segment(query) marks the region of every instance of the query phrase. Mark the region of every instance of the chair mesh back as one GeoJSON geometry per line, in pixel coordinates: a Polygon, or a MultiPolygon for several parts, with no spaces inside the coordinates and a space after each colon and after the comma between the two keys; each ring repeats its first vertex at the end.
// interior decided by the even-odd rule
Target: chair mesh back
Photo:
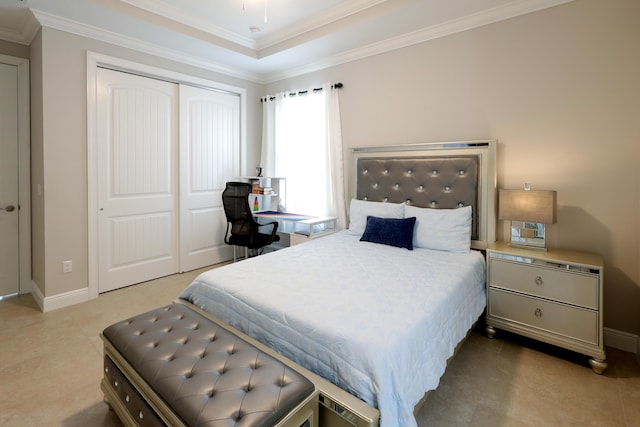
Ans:
{"type": "Polygon", "coordinates": [[[242,182],[227,182],[226,187],[222,194],[223,206],[227,220],[231,225],[231,233],[235,235],[249,235],[253,224],[253,219],[247,196],[251,193],[252,188],[251,184],[242,182]]]}

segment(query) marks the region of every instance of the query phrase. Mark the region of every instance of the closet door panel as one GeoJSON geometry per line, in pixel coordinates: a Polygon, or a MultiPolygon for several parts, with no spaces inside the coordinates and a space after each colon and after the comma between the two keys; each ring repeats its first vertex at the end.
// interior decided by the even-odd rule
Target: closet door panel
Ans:
{"type": "Polygon", "coordinates": [[[178,144],[178,89],[176,84],[105,69],[98,69],[98,186],[99,228],[98,233],[99,293],[178,272],[178,144]]]}
{"type": "Polygon", "coordinates": [[[237,95],[181,85],[180,90],[180,234],[180,271],[188,271],[231,259],[232,249],[224,243],[226,224],[221,195],[227,181],[240,174],[240,137],[239,133],[240,99],[237,95]]]}

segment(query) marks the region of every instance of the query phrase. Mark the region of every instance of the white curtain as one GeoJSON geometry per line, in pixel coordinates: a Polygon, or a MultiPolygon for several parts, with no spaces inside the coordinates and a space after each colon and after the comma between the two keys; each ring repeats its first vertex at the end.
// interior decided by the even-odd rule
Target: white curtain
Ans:
{"type": "Polygon", "coordinates": [[[331,88],[331,84],[325,83],[323,86],[323,91],[326,95],[326,130],[329,164],[329,180],[328,185],[329,189],[328,210],[331,216],[336,216],[339,228],[346,228],[346,222],[345,191],[344,172],[343,149],[339,100],[339,90],[331,88]]]}
{"type": "Polygon", "coordinates": [[[263,176],[275,176],[275,158],[276,118],[276,111],[281,109],[285,93],[280,93],[275,96],[267,96],[262,99],[263,111],[263,120],[261,158],[260,164],[263,168],[263,176]]]}
{"type": "Polygon", "coordinates": [[[305,95],[291,95],[287,93],[279,93],[272,97],[266,97],[263,103],[263,134],[261,163],[266,176],[274,176],[286,178],[286,210],[290,212],[319,216],[335,216],[340,227],[344,227],[346,220],[344,195],[343,156],[338,91],[331,89],[331,84],[325,84],[322,91],[315,92],[311,90],[305,95]]]}

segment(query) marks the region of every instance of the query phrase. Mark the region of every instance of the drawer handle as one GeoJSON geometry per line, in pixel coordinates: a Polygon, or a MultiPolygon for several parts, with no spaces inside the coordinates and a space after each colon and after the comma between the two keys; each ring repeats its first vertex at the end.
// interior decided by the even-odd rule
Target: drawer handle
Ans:
{"type": "Polygon", "coordinates": [[[543,282],[542,278],[540,277],[542,276],[537,276],[535,279],[535,284],[539,286],[542,286],[543,282]]]}
{"type": "Polygon", "coordinates": [[[542,318],[542,310],[540,308],[536,308],[535,312],[534,313],[537,318],[542,318]]]}

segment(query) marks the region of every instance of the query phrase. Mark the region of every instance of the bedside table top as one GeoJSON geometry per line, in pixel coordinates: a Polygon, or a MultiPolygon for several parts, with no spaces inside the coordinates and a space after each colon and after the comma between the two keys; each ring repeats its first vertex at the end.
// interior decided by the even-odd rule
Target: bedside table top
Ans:
{"type": "Polygon", "coordinates": [[[548,251],[541,251],[518,248],[509,246],[508,242],[496,242],[487,246],[487,251],[498,252],[516,256],[530,258],[559,263],[569,263],[602,269],[604,264],[603,259],[600,255],[592,253],[558,249],[548,249],[548,251]]]}

